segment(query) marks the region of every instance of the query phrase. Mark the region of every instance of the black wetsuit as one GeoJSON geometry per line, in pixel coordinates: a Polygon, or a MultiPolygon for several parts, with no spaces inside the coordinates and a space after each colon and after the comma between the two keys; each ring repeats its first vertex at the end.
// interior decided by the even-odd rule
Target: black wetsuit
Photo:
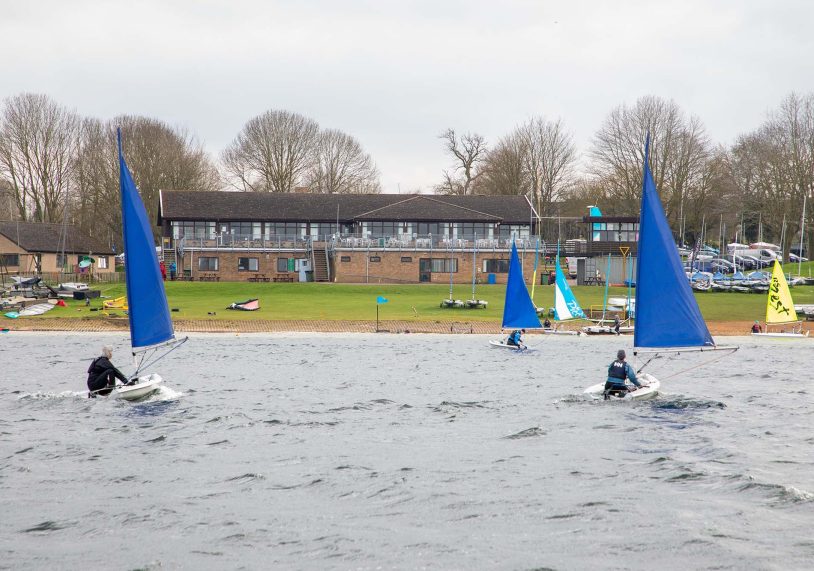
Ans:
{"type": "Polygon", "coordinates": [[[109,394],[115,385],[115,378],[121,379],[122,383],[126,383],[128,379],[112,364],[108,358],[104,356],[100,356],[93,361],[88,370],[88,377],[87,384],[89,391],[89,398],[94,398],[97,394],[105,396],[109,394]]]}

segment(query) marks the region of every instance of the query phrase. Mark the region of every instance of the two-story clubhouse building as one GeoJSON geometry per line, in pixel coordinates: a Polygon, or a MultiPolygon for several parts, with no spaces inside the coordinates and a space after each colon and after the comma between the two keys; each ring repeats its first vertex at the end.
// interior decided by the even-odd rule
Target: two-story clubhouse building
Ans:
{"type": "MultiPolygon", "coordinates": [[[[540,218],[524,196],[456,196],[377,194],[358,195],[288,194],[228,192],[161,191],[158,215],[166,264],[176,261],[180,278],[227,281],[325,281],[345,283],[450,283],[469,283],[473,277],[473,259],[477,281],[505,283],[512,238],[516,243],[525,267],[530,268],[535,256],[534,234],[540,218]]],[[[525,271],[527,280],[531,279],[531,271],[525,271]]]]}

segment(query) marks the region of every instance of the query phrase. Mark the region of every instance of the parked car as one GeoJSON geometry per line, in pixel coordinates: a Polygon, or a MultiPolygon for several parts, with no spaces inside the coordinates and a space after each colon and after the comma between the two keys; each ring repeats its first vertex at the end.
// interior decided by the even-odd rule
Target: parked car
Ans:
{"type": "Polygon", "coordinates": [[[743,270],[753,270],[757,267],[752,260],[748,260],[740,255],[731,254],[726,256],[725,260],[726,259],[736,265],[738,269],[743,270]]]}
{"type": "Polygon", "coordinates": [[[722,258],[716,258],[711,261],[710,265],[713,271],[719,271],[723,273],[735,273],[735,264],[732,262],[722,258]]]}
{"type": "Polygon", "coordinates": [[[752,269],[761,269],[770,265],[771,262],[761,260],[753,256],[747,255],[743,255],[742,258],[746,260],[752,264],[752,269]]]}
{"type": "Polygon", "coordinates": [[[799,256],[798,255],[794,253],[789,253],[789,258],[791,262],[805,262],[809,261],[808,258],[799,256]]]}

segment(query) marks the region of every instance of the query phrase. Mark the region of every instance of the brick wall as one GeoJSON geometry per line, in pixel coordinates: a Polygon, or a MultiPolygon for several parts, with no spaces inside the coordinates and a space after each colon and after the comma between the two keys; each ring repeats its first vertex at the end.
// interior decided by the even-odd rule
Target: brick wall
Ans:
{"type": "MultiPolygon", "coordinates": [[[[440,259],[453,257],[458,260],[458,271],[453,274],[453,284],[467,284],[472,282],[472,252],[458,252],[453,253],[421,251],[342,250],[338,249],[331,261],[331,278],[338,283],[420,283],[420,258],[440,259]]],[[[195,281],[199,281],[203,274],[214,274],[221,281],[245,281],[261,273],[272,279],[279,276],[289,276],[298,282],[300,274],[296,271],[277,271],[277,258],[305,258],[304,252],[256,252],[246,253],[219,251],[215,252],[187,252],[184,262],[195,281]],[[258,271],[238,271],[238,258],[248,258],[258,259],[258,271]],[[200,257],[218,257],[218,270],[199,270],[200,257]]],[[[478,283],[488,283],[488,272],[483,271],[485,259],[509,260],[510,252],[478,252],[476,260],[476,279],[478,283]]],[[[534,252],[520,253],[526,284],[531,284],[534,261],[534,252]]],[[[449,284],[449,272],[429,273],[430,281],[425,283],[449,284]]],[[[495,273],[496,283],[506,284],[508,273],[495,273]]],[[[538,271],[538,282],[545,279],[542,262],[538,271]]]]}
{"type": "MultiPolygon", "coordinates": [[[[338,283],[420,283],[420,258],[454,258],[458,260],[458,271],[452,275],[453,283],[460,284],[472,283],[472,252],[460,252],[455,253],[419,251],[380,251],[338,250],[335,254],[332,274],[338,283]]],[[[476,254],[476,282],[487,283],[489,272],[483,272],[483,261],[487,259],[499,259],[508,260],[511,255],[507,252],[488,252],[476,254]]],[[[531,284],[534,261],[534,251],[520,256],[527,284],[531,284]]],[[[447,272],[429,273],[431,283],[449,284],[451,274],[447,272]]],[[[508,273],[495,273],[496,283],[506,284],[508,273]]],[[[538,273],[543,273],[540,267],[538,273]]]]}
{"type": "Polygon", "coordinates": [[[184,260],[184,268],[191,271],[191,275],[196,282],[204,274],[213,274],[221,279],[218,281],[247,281],[252,277],[262,274],[271,279],[278,276],[291,276],[294,281],[298,281],[298,271],[277,271],[277,258],[292,258],[299,259],[307,257],[303,252],[228,252],[224,251],[208,252],[187,251],[184,260]],[[244,271],[238,270],[238,258],[257,258],[258,271],[244,271]],[[218,270],[199,270],[199,260],[202,257],[218,259],[218,270]]]}

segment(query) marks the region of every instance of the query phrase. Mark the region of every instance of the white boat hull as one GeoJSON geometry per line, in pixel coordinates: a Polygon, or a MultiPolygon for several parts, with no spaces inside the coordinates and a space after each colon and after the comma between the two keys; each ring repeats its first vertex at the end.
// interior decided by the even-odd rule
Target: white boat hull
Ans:
{"type": "Polygon", "coordinates": [[[500,340],[490,340],[489,343],[491,346],[499,348],[515,350],[516,351],[520,350],[524,350],[515,345],[508,344],[504,341],[500,340]]]}
{"type": "MultiPolygon", "coordinates": [[[[639,389],[628,393],[623,397],[611,396],[609,400],[644,400],[657,397],[660,387],[660,381],[649,374],[645,373],[638,376],[638,380],[643,386],[639,389]]],[[[603,382],[589,387],[584,390],[584,394],[596,400],[604,400],[604,389],[605,383],[603,382]]]]}
{"type": "Polygon", "coordinates": [[[125,400],[132,401],[139,400],[151,394],[159,389],[159,386],[163,381],[162,377],[155,373],[138,378],[138,383],[131,385],[125,385],[117,387],[114,391],[114,395],[118,398],[125,400]]]}
{"type": "MultiPolygon", "coordinates": [[[[586,326],[582,329],[584,333],[591,334],[616,334],[613,326],[601,325],[595,325],[591,326],[586,326]]],[[[619,334],[630,334],[634,332],[634,326],[621,326],[619,329],[619,334]]]]}
{"type": "Polygon", "coordinates": [[[69,292],[80,291],[85,291],[89,290],[89,285],[85,283],[79,282],[68,282],[59,284],[59,289],[69,292]]]}
{"type": "Polygon", "coordinates": [[[544,334],[563,335],[569,335],[575,336],[583,335],[581,331],[562,329],[543,329],[540,331],[544,334]]]}
{"type": "Polygon", "coordinates": [[[751,333],[752,336],[759,337],[777,338],[781,338],[796,339],[794,338],[804,339],[809,337],[809,332],[807,331],[804,333],[778,332],[751,333]]]}

